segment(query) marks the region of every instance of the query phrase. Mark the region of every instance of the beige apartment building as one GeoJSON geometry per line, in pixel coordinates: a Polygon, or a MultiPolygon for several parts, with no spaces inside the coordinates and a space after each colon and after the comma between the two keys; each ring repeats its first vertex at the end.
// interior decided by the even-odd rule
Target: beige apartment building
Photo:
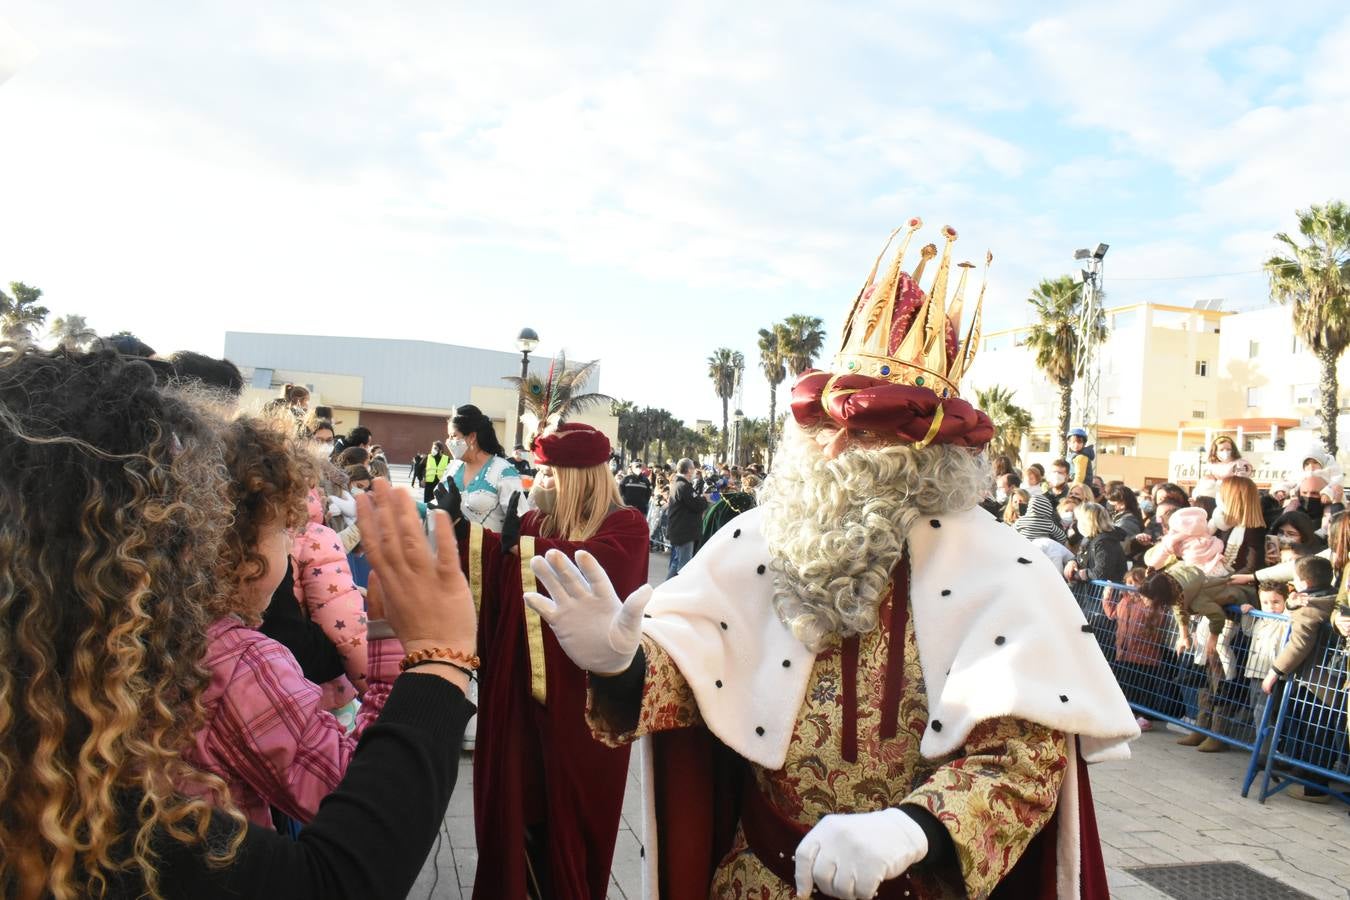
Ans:
{"type": "MultiPolygon", "coordinates": [[[[1145,303],[1108,309],[1109,337],[1100,349],[1100,384],[1097,436],[1098,472],[1137,485],[1170,479],[1194,480],[1200,449],[1221,432],[1236,436],[1247,455],[1260,459],[1276,452],[1276,439],[1282,439],[1290,448],[1307,446],[1318,431],[1318,360],[1295,339],[1288,309],[1274,305],[1244,312],[1224,311],[1213,301],[1199,301],[1192,307],[1145,303]]],[[[1020,342],[1029,329],[1023,327],[988,333],[962,391],[973,398],[974,391],[1000,384],[1013,392],[1017,403],[1030,411],[1035,425],[1023,444],[1024,460],[1046,462],[1053,459],[1059,407],[1058,388],[1035,366],[1033,356],[1020,342]]],[[[1342,385],[1350,371],[1350,363],[1342,361],[1342,385]]],[[[1282,459],[1270,462],[1274,472],[1287,464],[1282,459]]]]}

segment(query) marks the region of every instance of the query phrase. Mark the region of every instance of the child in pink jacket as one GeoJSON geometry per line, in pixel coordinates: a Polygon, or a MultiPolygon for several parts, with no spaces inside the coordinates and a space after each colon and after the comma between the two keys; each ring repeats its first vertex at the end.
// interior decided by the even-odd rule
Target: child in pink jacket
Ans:
{"type": "MultiPolygon", "coordinates": [[[[226,464],[233,477],[231,492],[237,515],[231,530],[223,536],[218,576],[231,589],[216,605],[217,618],[209,625],[205,663],[212,680],[201,698],[207,719],[184,756],[193,764],[226,780],[231,796],[251,822],[271,828],[273,807],[300,822],[311,821],[321,800],[339,784],[355,751],[359,735],[382,711],[403,654],[401,644],[391,637],[365,643],[364,612],[359,613],[363,638],[358,673],[365,691],[353,734],[330,712],[322,689],[305,678],[291,651],[254,629],[291,563],[291,535],[297,533],[317,540],[319,533],[304,528],[306,484],[300,467],[290,457],[286,437],[261,420],[242,418],[229,425],[224,436],[226,464]]],[[[316,561],[315,550],[296,546],[294,554],[316,561]]]]}
{"type": "Polygon", "coordinates": [[[1197,568],[1210,576],[1232,575],[1232,571],[1224,557],[1224,543],[1211,534],[1207,515],[1204,510],[1197,507],[1186,507],[1173,512],[1168,523],[1168,531],[1145,557],[1146,562],[1151,568],[1163,569],[1169,555],[1197,568]]]}
{"type": "Polygon", "coordinates": [[[323,523],[324,506],[319,491],[311,489],[307,496],[308,522],[292,533],[294,588],[297,601],[313,621],[319,624],[342,658],[347,675],[322,685],[324,708],[341,712],[339,716],[349,723],[354,712],[350,703],[365,686],[368,675],[365,602],[351,575],[346,554],[338,535],[323,523]]]}

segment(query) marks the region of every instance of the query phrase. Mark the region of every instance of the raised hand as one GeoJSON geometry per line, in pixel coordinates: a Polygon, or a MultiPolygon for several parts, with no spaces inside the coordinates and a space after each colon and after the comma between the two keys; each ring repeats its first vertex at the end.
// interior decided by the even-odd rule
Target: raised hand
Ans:
{"type": "Polygon", "coordinates": [[[609,578],[594,557],[585,551],[577,550],[575,564],[559,551],[551,550],[544,556],[531,559],[531,568],[550,596],[528,591],[524,601],[551,626],[562,648],[577,666],[595,674],[612,675],[625,671],[634,659],[641,640],[642,614],[653,592],[649,584],[641,586],[624,601],[620,601],[609,578]]]}
{"type": "MultiPolygon", "coordinates": [[[[362,525],[362,542],[378,577],[376,606],[383,605],[385,617],[407,652],[432,648],[448,648],[472,657],[476,652],[477,623],[469,587],[461,569],[452,529],[444,511],[435,511],[435,554],[430,550],[412,497],[377,478],[370,491],[357,497],[358,515],[362,525]]],[[[453,681],[464,676],[447,666],[428,666],[424,671],[447,675],[453,681]]]]}
{"type": "Polygon", "coordinates": [[[810,897],[814,887],[829,896],[849,900],[867,900],[875,896],[884,881],[897,877],[928,854],[928,842],[921,825],[901,810],[891,808],[869,813],[827,815],[802,839],[795,853],[796,889],[798,897],[810,897]]]}
{"type": "Polygon", "coordinates": [[[457,487],[452,479],[447,479],[437,484],[433,492],[433,499],[436,507],[446,512],[452,522],[457,522],[463,519],[461,495],[457,487]]]}

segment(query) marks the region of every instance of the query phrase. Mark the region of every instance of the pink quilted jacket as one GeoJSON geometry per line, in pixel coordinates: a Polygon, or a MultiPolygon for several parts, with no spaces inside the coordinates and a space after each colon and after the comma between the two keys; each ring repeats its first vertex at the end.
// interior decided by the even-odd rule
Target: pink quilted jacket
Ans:
{"type": "Polygon", "coordinates": [[[311,491],[310,513],[311,521],[293,535],[292,555],[296,565],[294,584],[296,598],[312,620],[318,623],[343,658],[347,674],[322,685],[324,706],[329,709],[335,709],[349,702],[365,687],[367,674],[366,621],[364,598],[353,582],[344,549],[336,533],[324,524],[312,520],[316,512],[321,512],[311,491]]]}

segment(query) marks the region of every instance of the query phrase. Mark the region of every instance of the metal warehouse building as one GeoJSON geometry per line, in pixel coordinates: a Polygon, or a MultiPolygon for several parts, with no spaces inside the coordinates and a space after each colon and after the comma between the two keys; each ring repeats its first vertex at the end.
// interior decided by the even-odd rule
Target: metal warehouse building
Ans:
{"type": "MultiPolygon", "coordinates": [[[[359,425],[369,428],[392,462],[408,463],[417,452],[425,453],[434,440],[446,437],[446,420],[456,406],[472,402],[492,419],[500,438],[508,450],[514,443],[517,420],[517,392],[502,378],[520,373],[521,354],[425,341],[244,332],[226,332],[225,356],[240,367],[246,381],[245,402],[276,398],[285,383],[304,385],[311,390],[311,406],[333,406],[336,429],[344,433],[359,425]]],[[[617,446],[617,421],[605,407],[572,418],[603,430],[617,446]]],[[[530,357],[530,371],[545,376],[551,359],[530,357]]],[[[598,366],[586,389],[601,392],[598,366]]]]}

